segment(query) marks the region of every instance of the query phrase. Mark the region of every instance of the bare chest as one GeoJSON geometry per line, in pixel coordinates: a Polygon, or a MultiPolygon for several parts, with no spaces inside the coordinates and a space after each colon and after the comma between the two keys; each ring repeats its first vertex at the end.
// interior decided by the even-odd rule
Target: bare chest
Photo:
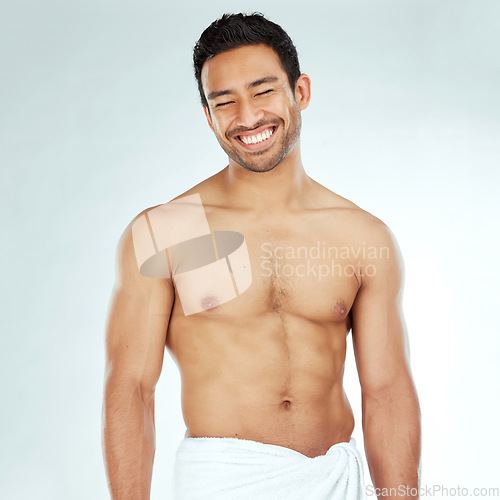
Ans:
{"type": "Polygon", "coordinates": [[[338,321],[346,318],[354,301],[358,286],[358,276],[356,272],[355,263],[347,254],[341,252],[341,239],[328,238],[318,227],[317,231],[309,229],[267,235],[249,234],[247,238],[252,272],[252,282],[253,288],[249,290],[248,298],[260,303],[270,311],[291,313],[319,321],[338,321]]]}
{"type": "Polygon", "coordinates": [[[249,223],[232,219],[212,217],[210,222],[211,234],[198,242],[195,252],[184,249],[175,256],[173,263],[173,276],[184,315],[197,314],[226,314],[230,316],[271,313],[295,315],[319,322],[345,321],[353,304],[359,285],[359,271],[356,267],[356,257],[351,250],[349,238],[317,221],[312,222],[297,220],[273,225],[263,222],[249,223]]]}

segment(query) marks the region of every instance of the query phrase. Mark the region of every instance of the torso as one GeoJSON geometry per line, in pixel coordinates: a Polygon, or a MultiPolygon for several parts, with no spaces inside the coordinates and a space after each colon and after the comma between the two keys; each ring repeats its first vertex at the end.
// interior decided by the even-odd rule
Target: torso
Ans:
{"type": "Polygon", "coordinates": [[[322,188],[319,204],[276,218],[257,219],[251,211],[237,210],[215,203],[210,187],[201,183],[183,196],[199,192],[211,231],[236,231],[244,235],[250,259],[252,283],[246,291],[230,301],[220,304],[212,297],[206,297],[203,311],[185,316],[176,290],[167,338],[167,347],[180,370],[182,382],[182,411],[187,428],[186,437],[235,437],[288,447],[310,457],[322,455],[335,443],[349,441],[354,425],[352,410],[344,392],[342,383],[346,350],[346,338],[350,329],[350,312],[360,285],[360,251],[364,244],[362,234],[352,225],[361,209],[322,188]]]}

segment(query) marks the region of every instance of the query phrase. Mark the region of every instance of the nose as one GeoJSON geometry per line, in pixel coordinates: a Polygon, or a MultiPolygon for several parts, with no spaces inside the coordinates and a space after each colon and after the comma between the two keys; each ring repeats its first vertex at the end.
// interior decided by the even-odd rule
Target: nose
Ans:
{"type": "Polygon", "coordinates": [[[248,128],[250,129],[262,119],[263,115],[263,110],[249,99],[244,99],[238,103],[236,120],[237,126],[248,128]]]}

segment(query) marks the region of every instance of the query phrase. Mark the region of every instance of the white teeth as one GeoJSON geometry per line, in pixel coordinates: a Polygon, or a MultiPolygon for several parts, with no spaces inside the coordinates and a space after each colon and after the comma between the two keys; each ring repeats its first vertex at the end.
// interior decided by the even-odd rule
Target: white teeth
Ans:
{"type": "Polygon", "coordinates": [[[264,132],[255,136],[240,136],[240,138],[244,144],[256,144],[268,139],[273,133],[273,129],[269,129],[264,132]]]}

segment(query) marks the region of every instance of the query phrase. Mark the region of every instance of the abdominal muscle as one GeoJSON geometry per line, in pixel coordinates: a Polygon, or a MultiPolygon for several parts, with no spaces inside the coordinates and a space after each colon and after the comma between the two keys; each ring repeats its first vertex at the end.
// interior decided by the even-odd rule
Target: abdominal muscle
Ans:
{"type": "Polygon", "coordinates": [[[245,319],[208,313],[188,317],[180,316],[171,319],[167,340],[167,347],[180,369],[182,382],[182,410],[187,429],[185,437],[229,437],[252,440],[286,447],[310,457],[322,455],[334,444],[349,441],[354,425],[353,414],[342,385],[346,347],[346,322],[319,323],[289,314],[277,314],[270,312],[245,319]]]}

